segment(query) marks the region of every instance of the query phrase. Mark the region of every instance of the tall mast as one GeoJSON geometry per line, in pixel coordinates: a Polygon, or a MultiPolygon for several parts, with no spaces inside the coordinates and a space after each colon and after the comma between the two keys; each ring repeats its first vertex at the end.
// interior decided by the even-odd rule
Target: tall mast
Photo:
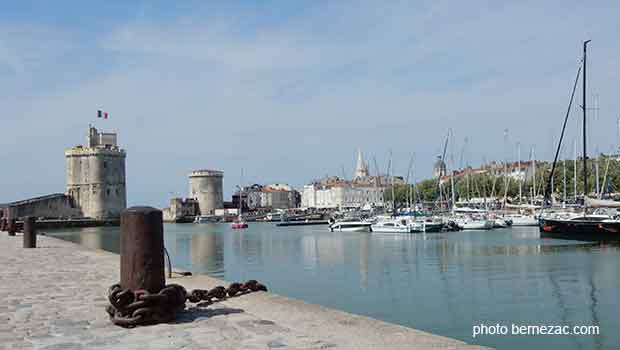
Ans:
{"type": "Polygon", "coordinates": [[[518,168],[519,180],[518,178],[519,184],[519,204],[522,204],[522,185],[523,179],[521,179],[521,158],[520,143],[521,142],[517,143],[518,163],[518,168]]]}
{"type": "Polygon", "coordinates": [[[587,155],[586,122],[586,91],[587,73],[586,75],[587,67],[587,45],[590,41],[589,39],[583,43],[583,79],[582,98],[583,102],[582,106],[583,114],[583,159],[584,193],[584,211],[587,206],[586,199],[588,192],[588,186],[587,163],[587,155]]]}
{"type": "Polygon", "coordinates": [[[532,155],[533,179],[533,193],[532,204],[535,204],[535,197],[537,196],[536,179],[536,162],[535,149],[536,148],[532,147],[532,155]]]}
{"type": "Polygon", "coordinates": [[[567,190],[566,171],[566,159],[564,159],[563,162],[563,206],[567,205],[566,204],[567,198],[567,190]]]}
{"type": "Polygon", "coordinates": [[[451,165],[450,172],[451,172],[450,176],[451,186],[451,207],[452,205],[451,211],[454,216],[455,206],[455,198],[454,177],[454,167],[455,169],[454,160],[454,137],[452,129],[450,127],[449,132],[450,137],[451,157],[450,155],[451,165]]]}
{"type": "Polygon", "coordinates": [[[598,150],[598,145],[595,149],[596,162],[595,163],[595,170],[596,180],[595,182],[596,186],[595,193],[598,198],[600,193],[599,187],[600,183],[599,182],[599,172],[600,154],[598,150]]]}
{"type": "Polygon", "coordinates": [[[574,194],[574,198],[575,204],[577,201],[577,195],[578,197],[577,190],[577,141],[573,139],[574,151],[574,194]]]}

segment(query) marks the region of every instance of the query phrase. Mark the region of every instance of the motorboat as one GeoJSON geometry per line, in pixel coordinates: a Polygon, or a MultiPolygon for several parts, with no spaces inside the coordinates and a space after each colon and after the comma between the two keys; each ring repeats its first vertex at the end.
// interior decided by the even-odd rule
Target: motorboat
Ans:
{"type": "Polygon", "coordinates": [[[403,219],[394,219],[388,220],[380,221],[371,225],[372,232],[381,233],[411,233],[412,229],[411,225],[407,223],[407,220],[403,219]]]}
{"type": "Polygon", "coordinates": [[[507,221],[504,218],[498,217],[494,219],[493,220],[493,228],[506,228],[510,226],[507,221]]]}
{"type": "Polygon", "coordinates": [[[370,232],[372,223],[365,221],[344,220],[342,221],[337,221],[330,224],[329,228],[331,232],[370,232]]]}
{"type": "Polygon", "coordinates": [[[214,216],[205,216],[199,215],[197,216],[196,216],[193,222],[198,224],[202,224],[218,222],[214,216]]]}
{"type": "Polygon", "coordinates": [[[424,227],[424,232],[427,233],[441,232],[444,228],[444,224],[441,222],[432,221],[430,220],[425,220],[427,221],[423,221],[424,227]]]}
{"type": "Polygon", "coordinates": [[[247,222],[243,220],[241,216],[238,216],[231,224],[231,228],[234,229],[243,229],[248,228],[248,226],[247,222]]]}
{"type": "Polygon", "coordinates": [[[489,230],[493,228],[495,224],[495,220],[488,219],[484,218],[464,217],[462,218],[457,218],[455,221],[460,228],[464,230],[489,230]]]}
{"type": "Polygon", "coordinates": [[[516,215],[511,215],[506,217],[512,219],[512,226],[538,226],[538,219],[533,215],[514,214],[516,215]]]}

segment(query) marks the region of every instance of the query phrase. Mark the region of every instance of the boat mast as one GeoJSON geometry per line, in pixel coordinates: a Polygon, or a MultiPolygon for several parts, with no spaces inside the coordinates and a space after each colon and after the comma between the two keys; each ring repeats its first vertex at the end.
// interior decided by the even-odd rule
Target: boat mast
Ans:
{"type": "Polygon", "coordinates": [[[522,170],[521,169],[521,159],[520,142],[518,142],[517,145],[518,161],[519,187],[519,204],[522,204],[522,184],[523,180],[520,175],[522,170]]]}
{"type": "Polygon", "coordinates": [[[567,190],[566,171],[566,159],[564,159],[563,162],[563,207],[565,207],[567,199],[567,190]]]}
{"type": "Polygon", "coordinates": [[[583,165],[584,187],[584,212],[587,208],[587,204],[586,200],[588,193],[588,187],[587,164],[587,155],[586,122],[586,88],[587,76],[586,72],[587,68],[587,44],[592,40],[588,40],[583,43],[583,79],[582,98],[583,102],[582,106],[583,114],[583,165]]]}
{"type": "Polygon", "coordinates": [[[451,172],[450,176],[451,186],[451,209],[452,215],[454,215],[455,209],[455,198],[454,177],[454,143],[453,132],[451,128],[449,130],[449,134],[451,145],[451,167],[450,172],[451,172]]]}
{"type": "Polygon", "coordinates": [[[577,144],[576,140],[573,140],[574,150],[574,200],[576,204],[577,202],[577,195],[578,197],[577,190],[577,144]]]}
{"type": "Polygon", "coordinates": [[[392,166],[392,152],[390,151],[389,163],[388,168],[388,176],[391,180],[391,185],[392,205],[392,217],[396,216],[395,198],[394,179],[395,178],[389,174],[391,174],[392,166]]]}
{"type": "Polygon", "coordinates": [[[596,183],[595,181],[596,187],[595,194],[597,198],[600,196],[600,192],[599,187],[600,186],[599,179],[599,172],[600,154],[598,148],[598,146],[596,146],[595,150],[596,158],[595,167],[596,183]]]}
{"type": "Polygon", "coordinates": [[[532,195],[533,193],[532,201],[532,205],[536,204],[535,203],[535,199],[537,195],[536,180],[536,164],[535,149],[536,148],[532,147],[532,155],[533,179],[533,184],[532,195]]]}

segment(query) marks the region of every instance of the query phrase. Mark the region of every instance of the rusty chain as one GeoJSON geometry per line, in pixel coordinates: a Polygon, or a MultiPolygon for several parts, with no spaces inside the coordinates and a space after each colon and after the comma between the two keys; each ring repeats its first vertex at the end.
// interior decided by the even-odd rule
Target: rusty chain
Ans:
{"type": "Polygon", "coordinates": [[[183,286],[176,284],[167,285],[159,293],[150,293],[145,290],[138,290],[124,289],[118,284],[112,285],[108,290],[108,297],[110,304],[106,309],[112,322],[119,326],[130,328],[137,326],[168,322],[174,320],[176,313],[184,309],[186,301],[193,303],[203,302],[202,305],[210,305],[217,301],[222,301],[230,297],[238,296],[257,291],[267,291],[266,287],[255,280],[250,280],[242,284],[237,282],[230,284],[228,288],[217,286],[210,290],[204,289],[194,289],[189,294],[183,286]]]}

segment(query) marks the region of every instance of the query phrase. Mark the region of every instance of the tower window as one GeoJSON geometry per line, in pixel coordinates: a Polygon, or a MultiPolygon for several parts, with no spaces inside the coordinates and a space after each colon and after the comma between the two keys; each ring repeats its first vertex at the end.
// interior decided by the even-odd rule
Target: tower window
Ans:
{"type": "Polygon", "coordinates": [[[111,194],[110,189],[106,189],[108,190],[106,191],[108,196],[110,196],[110,192],[111,194]]]}
{"type": "Polygon", "coordinates": [[[107,168],[107,163],[105,160],[103,163],[103,168],[107,168]]]}

